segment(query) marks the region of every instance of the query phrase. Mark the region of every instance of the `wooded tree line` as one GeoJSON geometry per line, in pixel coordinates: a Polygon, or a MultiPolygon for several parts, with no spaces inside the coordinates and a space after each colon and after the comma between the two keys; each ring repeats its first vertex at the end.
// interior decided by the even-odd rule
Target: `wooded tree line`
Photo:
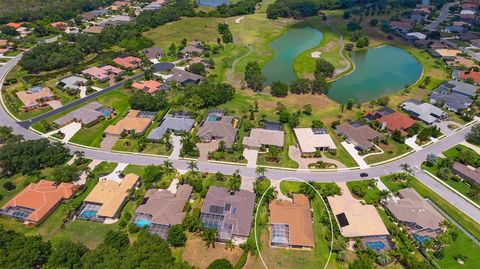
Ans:
{"type": "Polygon", "coordinates": [[[61,239],[53,241],[43,241],[41,237],[37,236],[26,236],[22,234],[0,228],[0,262],[4,268],[108,268],[163,268],[167,269],[194,268],[186,263],[180,263],[176,262],[166,241],[155,235],[152,235],[143,230],[139,233],[138,238],[134,243],[130,242],[127,234],[121,231],[111,231],[107,233],[102,243],[94,250],[89,250],[81,244],[73,242],[67,239],[61,239]]]}
{"type": "Polygon", "coordinates": [[[11,175],[17,173],[32,174],[41,169],[47,167],[51,167],[65,163],[70,157],[68,149],[64,147],[62,143],[58,142],[51,143],[48,139],[30,140],[24,140],[18,137],[15,139],[8,139],[2,146],[0,153],[0,167],[1,165],[3,175],[11,175]]]}
{"type": "Polygon", "coordinates": [[[30,21],[41,20],[48,16],[53,21],[58,21],[67,20],[76,17],[80,13],[86,12],[104,6],[108,5],[114,2],[114,0],[25,0],[21,1],[15,0],[2,0],[0,3],[0,24],[7,23],[13,21],[30,21]]]}
{"type": "Polygon", "coordinates": [[[338,7],[337,0],[277,0],[276,2],[270,5],[267,9],[267,17],[270,19],[275,19],[279,17],[292,17],[298,19],[317,15],[320,10],[331,9],[338,7]]]}

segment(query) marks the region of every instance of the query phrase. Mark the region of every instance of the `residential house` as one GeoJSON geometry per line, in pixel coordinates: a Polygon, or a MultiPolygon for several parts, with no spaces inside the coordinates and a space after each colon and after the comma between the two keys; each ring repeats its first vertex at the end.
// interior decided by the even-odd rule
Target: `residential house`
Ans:
{"type": "Polygon", "coordinates": [[[386,107],[382,107],[382,108],[370,113],[368,113],[364,116],[365,120],[370,121],[377,121],[381,126],[381,130],[386,129],[392,132],[399,131],[403,137],[404,136],[407,135],[407,129],[411,127],[416,121],[407,116],[399,112],[395,111],[390,108],[386,107]]]}
{"type": "Polygon", "coordinates": [[[416,241],[422,242],[428,239],[436,237],[438,234],[442,233],[443,229],[441,224],[445,219],[434,209],[432,205],[424,199],[414,190],[410,188],[407,188],[399,190],[399,199],[390,199],[385,202],[385,207],[390,213],[404,228],[407,232],[411,234],[416,241]]]}
{"type": "Polygon", "coordinates": [[[70,183],[58,183],[51,181],[42,179],[37,183],[31,183],[4,205],[0,210],[0,215],[12,217],[28,223],[37,224],[41,223],[51,213],[65,200],[70,199],[73,195],[75,191],[75,186],[70,183]]]}
{"type": "Polygon", "coordinates": [[[105,81],[112,77],[117,77],[122,73],[125,71],[123,70],[110,65],[103,65],[105,66],[96,67],[92,67],[82,71],[82,74],[93,79],[101,81],[105,81]]]}
{"type": "MultiPolygon", "coordinates": [[[[454,77],[463,80],[472,79],[475,83],[476,84],[480,84],[480,73],[479,71],[467,70],[457,70],[456,76],[455,74],[454,77]]],[[[476,94],[476,89],[475,92],[476,94]]]]}
{"type": "Polygon", "coordinates": [[[204,52],[204,50],[203,46],[200,42],[196,41],[191,41],[193,42],[189,42],[186,47],[181,50],[182,53],[187,57],[189,57],[195,54],[200,54],[204,52]]]}
{"type": "Polygon", "coordinates": [[[456,93],[464,95],[469,97],[473,97],[476,96],[478,88],[477,86],[469,84],[464,82],[454,80],[450,80],[452,81],[445,82],[440,85],[437,89],[446,89],[456,93]]]}
{"type": "Polygon", "coordinates": [[[61,89],[68,91],[80,91],[80,87],[85,86],[88,81],[88,80],[82,77],[81,77],[73,75],[72,76],[66,77],[57,82],[56,86],[60,88],[61,89]]]}
{"type": "Polygon", "coordinates": [[[152,119],[156,116],[157,112],[151,112],[135,110],[130,110],[128,114],[122,119],[114,125],[111,125],[106,128],[105,132],[107,135],[118,136],[122,135],[123,133],[140,135],[144,133],[152,123],[152,119]]]}
{"type": "Polygon", "coordinates": [[[18,97],[23,104],[23,108],[28,111],[29,110],[34,109],[40,106],[45,102],[54,99],[55,97],[51,90],[47,87],[43,87],[38,86],[30,88],[28,91],[24,91],[16,92],[17,97],[18,97]]]}
{"type": "Polygon", "coordinates": [[[187,113],[175,113],[173,114],[168,114],[163,118],[158,127],[157,127],[150,132],[147,139],[157,141],[161,140],[167,132],[171,132],[177,134],[184,132],[188,132],[192,129],[195,124],[195,120],[190,117],[187,113]]]}
{"type": "Polygon", "coordinates": [[[23,24],[25,24],[25,22],[15,23],[16,22],[11,22],[4,25],[10,27],[17,29],[21,27],[22,27],[23,24]]]}
{"type": "Polygon", "coordinates": [[[450,66],[457,67],[464,67],[469,68],[478,67],[478,66],[473,60],[466,58],[462,56],[458,56],[453,60],[446,63],[450,66]]]}
{"type": "Polygon", "coordinates": [[[480,169],[478,168],[474,168],[470,167],[456,161],[453,165],[452,169],[453,173],[463,179],[468,181],[472,184],[476,185],[480,185],[480,169]]]}
{"type": "Polygon", "coordinates": [[[130,190],[135,187],[139,179],[138,175],[131,173],[118,181],[111,179],[101,179],[95,186],[85,199],[76,218],[103,222],[107,219],[114,219],[118,216],[126,201],[130,190]]]}
{"type": "Polygon", "coordinates": [[[103,119],[109,117],[113,114],[113,110],[106,107],[97,102],[92,102],[69,113],[53,121],[54,124],[61,127],[73,122],[77,122],[82,124],[82,126],[91,126],[103,119]]]}
{"type": "Polygon", "coordinates": [[[457,55],[461,53],[462,52],[456,49],[452,49],[446,48],[448,49],[435,49],[433,54],[431,52],[432,56],[442,58],[447,61],[453,61],[456,59],[457,55]]]}
{"type": "Polygon", "coordinates": [[[106,9],[98,9],[100,10],[95,10],[84,13],[80,15],[84,20],[89,21],[90,21],[98,17],[107,15],[111,13],[111,11],[106,9]]]}
{"type": "Polygon", "coordinates": [[[403,20],[395,21],[391,21],[389,25],[390,29],[397,32],[402,33],[407,33],[413,28],[412,25],[414,21],[413,20],[409,20],[401,19],[403,20]]]}
{"type": "Polygon", "coordinates": [[[192,83],[199,83],[203,78],[202,76],[183,70],[175,68],[174,70],[173,68],[173,74],[169,76],[169,77],[165,79],[165,82],[170,83],[174,81],[182,85],[186,85],[192,83]]]}
{"type": "Polygon", "coordinates": [[[95,34],[99,34],[103,31],[103,27],[97,26],[98,25],[93,25],[88,27],[83,30],[84,33],[95,34]]]}
{"type": "Polygon", "coordinates": [[[147,11],[157,11],[162,8],[166,1],[164,0],[156,0],[158,1],[154,1],[145,6],[142,10],[147,11]]]}
{"type": "Polygon", "coordinates": [[[238,118],[234,116],[226,116],[225,111],[219,110],[210,110],[206,117],[202,122],[198,130],[197,135],[201,141],[206,143],[217,140],[225,142],[225,147],[231,148],[235,142],[237,132],[237,128],[238,118]]]}
{"type": "Polygon", "coordinates": [[[460,110],[468,108],[472,104],[473,100],[469,97],[461,94],[443,89],[438,89],[431,92],[429,99],[430,103],[443,105],[447,109],[456,113],[458,113],[460,110]]]}
{"type": "Polygon", "coordinates": [[[372,142],[373,140],[381,138],[382,136],[381,134],[373,129],[369,126],[362,123],[358,121],[354,122],[346,123],[339,125],[335,127],[335,131],[341,136],[345,138],[347,142],[354,144],[357,149],[361,151],[368,150],[375,146],[372,142]]]}
{"type": "Polygon", "coordinates": [[[292,202],[284,200],[273,200],[269,205],[270,238],[270,246],[274,247],[278,247],[302,249],[313,249],[315,244],[314,240],[313,225],[309,200],[304,194],[293,194],[292,202]]]}
{"type": "Polygon", "coordinates": [[[468,29],[462,26],[454,25],[449,25],[451,26],[447,26],[444,28],[444,32],[449,33],[464,33],[468,32],[468,29]]]}
{"type": "Polygon", "coordinates": [[[145,194],[143,200],[136,210],[132,223],[140,227],[146,227],[150,233],[155,234],[166,240],[167,238],[168,231],[172,225],[181,225],[186,215],[183,208],[190,198],[193,188],[189,185],[180,185],[173,194],[170,190],[154,189],[149,189],[145,194]]]}
{"type": "Polygon", "coordinates": [[[147,92],[152,94],[157,92],[161,90],[165,91],[169,89],[166,85],[160,82],[153,80],[150,80],[146,81],[138,81],[133,83],[132,86],[133,88],[147,92]]]}
{"type": "Polygon", "coordinates": [[[131,56],[128,56],[124,57],[118,57],[113,60],[116,64],[127,69],[136,69],[140,67],[142,60],[139,58],[131,56]]]}
{"type": "Polygon", "coordinates": [[[130,16],[126,15],[115,15],[102,21],[98,24],[99,26],[104,28],[108,26],[110,26],[114,27],[128,23],[132,21],[133,20],[130,16]]]}
{"type": "Polygon", "coordinates": [[[130,1],[116,1],[111,5],[107,8],[114,11],[117,11],[121,9],[122,7],[126,7],[130,6],[130,1]]]}
{"type": "Polygon", "coordinates": [[[443,110],[433,105],[416,100],[412,99],[406,101],[401,104],[401,108],[406,112],[413,118],[422,121],[427,124],[432,124],[441,120],[445,118],[447,115],[443,110]]]}
{"type": "Polygon", "coordinates": [[[283,130],[279,131],[280,130],[273,130],[258,128],[252,128],[249,136],[245,136],[242,142],[245,147],[251,149],[259,149],[263,147],[275,146],[276,147],[283,148],[284,144],[284,134],[283,130]]]}
{"type": "Polygon", "coordinates": [[[242,189],[236,192],[232,192],[224,188],[213,186],[211,186],[208,190],[201,209],[200,218],[205,228],[213,228],[217,230],[217,240],[225,242],[230,240],[235,244],[245,243],[249,236],[252,223],[254,206],[255,204],[255,195],[253,192],[242,189]]]}
{"type": "Polygon", "coordinates": [[[51,26],[61,31],[65,31],[68,26],[68,24],[64,22],[52,22],[54,23],[50,23],[50,27],[51,26]]]}
{"type": "Polygon", "coordinates": [[[337,223],[341,235],[349,239],[359,239],[366,248],[370,247],[371,248],[378,251],[387,250],[393,247],[393,244],[389,238],[389,233],[376,209],[373,205],[362,203],[362,201],[355,199],[345,183],[339,183],[341,190],[341,195],[328,196],[327,198],[333,215],[337,223]],[[382,241],[383,244],[377,244],[382,241]],[[371,244],[376,242],[378,243],[376,244],[371,244]]]}
{"type": "Polygon", "coordinates": [[[167,62],[162,62],[158,63],[154,63],[156,64],[152,65],[151,70],[156,74],[160,74],[161,72],[165,72],[170,71],[175,68],[175,65],[173,63],[167,62]]]}
{"type": "Polygon", "coordinates": [[[149,60],[154,60],[160,58],[161,58],[165,55],[164,54],[163,50],[157,47],[150,47],[152,48],[145,49],[143,53],[149,60]]]}
{"type": "Polygon", "coordinates": [[[336,151],[336,146],[330,135],[326,131],[325,129],[319,128],[295,128],[294,131],[296,137],[302,154],[309,154],[307,155],[313,154],[318,151],[336,151]]]}

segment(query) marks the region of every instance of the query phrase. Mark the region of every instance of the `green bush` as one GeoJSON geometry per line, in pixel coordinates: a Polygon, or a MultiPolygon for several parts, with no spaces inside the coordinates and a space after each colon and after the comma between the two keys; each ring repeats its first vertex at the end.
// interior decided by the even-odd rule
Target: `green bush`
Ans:
{"type": "Polygon", "coordinates": [[[13,183],[9,181],[7,183],[6,181],[3,185],[4,189],[8,191],[11,191],[15,189],[16,187],[17,186],[13,183]]]}

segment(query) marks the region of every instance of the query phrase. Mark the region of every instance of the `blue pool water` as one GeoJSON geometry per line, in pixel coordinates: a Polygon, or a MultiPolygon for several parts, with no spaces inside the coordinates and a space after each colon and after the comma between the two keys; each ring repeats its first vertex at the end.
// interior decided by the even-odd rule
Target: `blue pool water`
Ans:
{"type": "Polygon", "coordinates": [[[413,235],[413,239],[418,242],[421,243],[423,243],[431,239],[429,238],[431,237],[425,236],[413,235]]]}
{"type": "Polygon", "coordinates": [[[374,250],[383,250],[385,248],[385,244],[382,242],[379,241],[375,242],[366,242],[366,247],[369,248],[373,249],[374,250]]]}
{"type": "Polygon", "coordinates": [[[88,218],[95,217],[97,212],[95,211],[85,211],[81,213],[81,217],[88,218]]]}
{"type": "Polygon", "coordinates": [[[142,227],[150,225],[152,223],[148,220],[140,219],[137,219],[135,222],[136,225],[140,227],[142,227]]]}
{"type": "Polygon", "coordinates": [[[210,115],[207,117],[207,121],[218,121],[218,117],[215,115],[210,115]]]}

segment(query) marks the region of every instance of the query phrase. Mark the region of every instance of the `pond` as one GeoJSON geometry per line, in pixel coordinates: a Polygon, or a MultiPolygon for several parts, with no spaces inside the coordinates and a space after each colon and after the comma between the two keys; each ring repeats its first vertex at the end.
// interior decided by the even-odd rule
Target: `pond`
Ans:
{"type": "Polygon", "coordinates": [[[271,85],[272,82],[278,80],[288,84],[297,79],[293,69],[293,63],[296,57],[297,57],[304,51],[316,46],[321,42],[323,35],[319,30],[309,27],[305,28],[291,28],[286,31],[286,33],[269,44],[274,51],[274,58],[265,65],[262,71],[267,80],[267,85],[271,85]]]}
{"type": "Polygon", "coordinates": [[[225,4],[229,4],[229,0],[197,0],[198,5],[203,6],[210,6],[214,7],[219,6],[225,4]]]}
{"type": "Polygon", "coordinates": [[[363,50],[352,53],[351,58],[356,68],[352,73],[341,78],[332,83],[328,95],[329,98],[339,103],[344,104],[351,98],[356,103],[361,103],[373,100],[383,95],[389,94],[403,89],[406,85],[410,85],[416,82],[421,75],[422,71],[422,67],[420,63],[405,50],[391,46],[380,47],[363,50]]]}

